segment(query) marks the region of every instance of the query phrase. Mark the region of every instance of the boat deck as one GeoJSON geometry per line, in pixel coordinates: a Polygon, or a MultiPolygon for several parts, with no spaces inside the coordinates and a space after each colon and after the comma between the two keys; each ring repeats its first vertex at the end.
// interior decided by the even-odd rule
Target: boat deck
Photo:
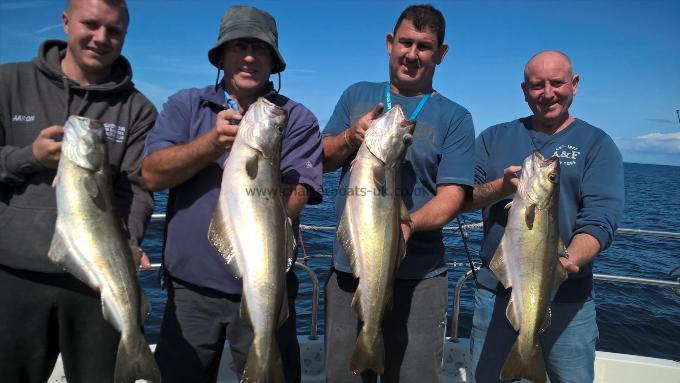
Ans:
{"type": "MultiPolygon", "coordinates": [[[[643,382],[666,383],[680,383],[680,362],[662,359],[598,351],[595,364],[595,383],[636,383],[643,382]]],[[[440,381],[449,383],[472,382],[469,367],[469,339],[459,339],[456,343],[447,338],[444,342],[444,354],[442,368],[440,375],[440,381]]],[[[299,336],[301,355],[302,383],[321,383],[325,382],[324,369],[324,353],[323,336],[311,341],[307,336],[299,336]]],[[[230,370],[231,354],[227,349],[223,354],[220,367],[219,383],[238,383],[236,375],[230,370]]],[[[48,383],[67,383],[63,373],[63,368],[60,359],[48,383]]]]}

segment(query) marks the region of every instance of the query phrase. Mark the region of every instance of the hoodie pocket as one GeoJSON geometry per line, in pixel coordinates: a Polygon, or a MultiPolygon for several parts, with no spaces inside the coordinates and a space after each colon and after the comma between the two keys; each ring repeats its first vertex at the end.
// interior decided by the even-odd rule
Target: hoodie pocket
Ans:
{"type": "Polygon", "coordinates": [[[46,272],[62,272],[62,268],[53,263],[47,256],[55,227],[57,213],[55,209],[34,209],[9,206],[0,214],[0,263],[9,267],[17,269],[46,272]]]}

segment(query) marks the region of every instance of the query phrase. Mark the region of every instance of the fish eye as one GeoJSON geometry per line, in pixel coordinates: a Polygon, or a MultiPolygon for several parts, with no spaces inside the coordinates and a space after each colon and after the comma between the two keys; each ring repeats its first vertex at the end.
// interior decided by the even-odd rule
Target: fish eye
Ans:
{"type": "Polygon", "coordinates": [[[557,179],[557,174],[555,173],[550,173],[548,176],[548,177],[551,182],[555,182],[557,179]]]}

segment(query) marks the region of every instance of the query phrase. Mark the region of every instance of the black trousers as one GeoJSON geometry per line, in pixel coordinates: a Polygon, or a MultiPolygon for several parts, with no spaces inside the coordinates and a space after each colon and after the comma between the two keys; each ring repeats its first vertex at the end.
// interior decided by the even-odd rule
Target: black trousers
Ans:
{"type": "Polygon", "coordinates": [[[59,353],[61,352],[66,377],[69,383],[112,382],[119,339],[119,333],[102,318],[102,307],[99,294],[69,274],[50,274],[16,270],[0,266],[0,381],[7,383],[44,383],[49,378],[59,353]]]}
{"type": "MultiPolygon", "coordinates": [[[[395,280],[392,309],[386,310],[382,323],[385,351],[385,371],[381,378],[381,383],[434,383],[439,381],[439,374],[442,364],[446,319],[448,283],[445,273],[432,278],[420,280],[399,279],[395,280]]],[[[354,349],[361,322],[351,306],[352,299],[359,283],[352,274],[332,270],[326,282],[325,292],[326,302],[325,367],[327,383],[377,383],[377,375],[371,370],[358,375],[351,374],[349,367],[351,355],[354,349]]]]}
{"type": "MultiPolygon", "coordinates": [[[[253,337],[253,333],[249,326],[240,318],[241,295],[231,295],[185,283],[173,278],[168,284],[168,298],[164,315],[161,325],[161,331],[155,354],[162,376],[162,383],[213,383],[217,381],[219,366],[225,341],[229,342],[233,361],[231,367],[240,380],[253,337]]],[[[299,383],[301,379],[300,356],[296,330],[295,300],[299,282],[293,271],[287,274],[287,286],[289,301],[289,317],[276,334],[287,383],[299,383]]]]}

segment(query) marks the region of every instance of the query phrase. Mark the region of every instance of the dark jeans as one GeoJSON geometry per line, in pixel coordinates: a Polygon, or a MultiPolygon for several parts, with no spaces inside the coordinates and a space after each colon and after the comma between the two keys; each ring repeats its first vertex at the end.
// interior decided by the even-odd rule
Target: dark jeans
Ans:
{"type": "MultiPolygon", "coordinates": [[[[385,371],[381,378],[382,383],[438,383],[442,363],[443,345],[445,333],[448,285],[446,273],[432,278],[421,280],[396,279],[394,288],[392,309],[387,308],[383,321],[383,331],[385,350],[385,371]]],[[[350,304],[359,281],[350,274],[333,270],[327,279],[325,289],[326,309],[325,366],[327,383],[352,382],[377,382],[377,375],[371,371],[356,375],[352,374],[349,368],[351,356],[361,324],[350,304]]]]}
{"type": "MultiPolygon", "coordinates": [[[[243,371],[253,337],[253,332],[240,316],[241,296],[225,294],[211,289],[203,288],[173,279],[168,285],[168,298],[155,355],[162,375],[162,383],[204,383],[213,383],[217,380],[220,361],[226,339],[229,343],[233,360],[231,368],[241,379],[243,371]]],[[[276,334],[287,383],[299,383],[301,379],[300,357],[296,329],[296,315],[294,302],[298,287],[298,280],[294,273],[289,272],[287,278],[289,317],[276,334]]]]}
{"type": "Polygon", "coordinates": [[[100,295],[69,274],[52,274],[15,270],[0,266],[0,381],[10,383],[21,383],[46,382],[61,351],[65,374],[69,383],[112,382],[119,339],[119,333],[103,319],[100,295]]]}

